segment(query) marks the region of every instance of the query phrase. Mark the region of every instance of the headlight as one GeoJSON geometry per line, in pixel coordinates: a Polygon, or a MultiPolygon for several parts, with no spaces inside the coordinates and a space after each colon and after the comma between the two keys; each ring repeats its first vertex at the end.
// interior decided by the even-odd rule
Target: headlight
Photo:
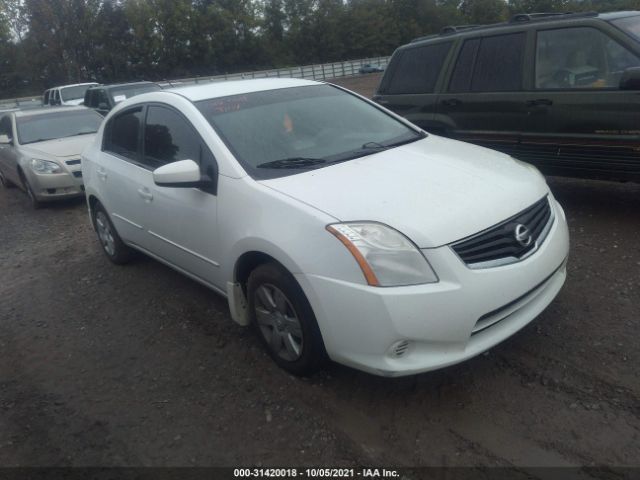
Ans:
{"type": "Polygon", "coordinates": [[[368,284],[374,286],[398,286],[438,282],[437,276],[419,249],[407,238],[399,232],[385,225],[377,223],[344,223],[328,225],[326,228],[342,242],[354,257],[362,270],[368,284]]]}
{"type": "Polygon", "coordinates": [[[55,162],[46,160],[38,159],[31,159],[31,169],[38,173],[49,174],[58,173],[62,172],[61,166],[55,162]]]}

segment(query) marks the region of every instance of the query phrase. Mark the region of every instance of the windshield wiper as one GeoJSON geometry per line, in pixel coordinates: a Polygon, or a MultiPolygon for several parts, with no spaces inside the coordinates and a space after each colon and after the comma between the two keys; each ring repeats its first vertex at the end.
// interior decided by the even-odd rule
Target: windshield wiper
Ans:
{"type": "Polygon", "coordinates": [[[22,142],[22,145],[41,142],[52,140],[53,140],[53,138],[39,138],[26,142],[22,142]]]}
{"type": "Polygon", "coordinates": [[[271,168],[275,169],[282,168],[305,168],[310,167],[321,164],[328,163],[325,159],[320,158],[300,157],[292,157],[290,158],[281,159],[263,163],[258,165],[257,164],[257,168],[271,168]]]}
{"type": "Polygon", "coordinates": [[[390,148],[390,146],[379,143],[374,141],[370,141],[371,142],[364,143],[361,147],[363,150],[366,149],[385,150],[384,149],[390,148]]]}

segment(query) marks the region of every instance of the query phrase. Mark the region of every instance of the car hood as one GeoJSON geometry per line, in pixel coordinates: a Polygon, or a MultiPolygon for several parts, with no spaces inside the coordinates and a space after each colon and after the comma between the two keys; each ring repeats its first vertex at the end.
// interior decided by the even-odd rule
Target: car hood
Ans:
{"type": "Polygon", "coordinates": [[[504,154],[469,144],[431,135],[423,140],[346,162],[281,178],[264,180],[260,183],[325,212],[340,221],[374,221],[386,224],[402,232],[421,248],[431,248],[450,243],[483,230],[506,219],[531,205],[549,192],[546,183],[537,170],[504,154]]]}
{"type": "Polygon", "coordinates": [[[60,158],[79,157],[81,153],[87,145],[93,141],[95,134],[81,135],[27,144],[22,146],[22,151],[28,155],[39,156],[52,156],[60,158]]]}

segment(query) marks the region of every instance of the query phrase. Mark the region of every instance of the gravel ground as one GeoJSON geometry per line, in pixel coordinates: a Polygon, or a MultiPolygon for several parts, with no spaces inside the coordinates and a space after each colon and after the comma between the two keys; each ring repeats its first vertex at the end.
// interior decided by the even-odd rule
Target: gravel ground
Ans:
{"type": "MultiPolygon", "coordinates": [[[[640,466],[640,346],[637,335],[640,324],[640,185],[551,178],[550,186],[566,210],[573,240],[567,282],[559,296],[539,318],[515,336],[478,358],[441,371],[402,379],[382,379],[336,365],[309,379],[295,379],[274,366],[252,333],[232,323],[224,299],[166,267],[144,257],[125,267],[112,266],[101,252],[81,201],[56,204],[34,212],[22,191],[0,190],[0,466],[69,466],[309,465],[322,466],[375,465],[412,466],[555,466],[578,465],[640,466]]],[[[347,86],[371,95],[377,75],[339,81],[347,86]]]]}

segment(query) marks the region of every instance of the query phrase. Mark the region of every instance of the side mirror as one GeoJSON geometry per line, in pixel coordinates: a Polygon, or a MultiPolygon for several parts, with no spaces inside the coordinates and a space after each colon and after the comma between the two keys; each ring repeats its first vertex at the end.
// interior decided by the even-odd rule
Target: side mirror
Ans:
{"type": "Polygon", "coordinates": [[[640,90],[640,67],[634,67],[628,69],[624,71],[621,77],[619,86],[620,90],[640,90]]]}
{"type": "Polygon", "coordinates": [[[200,168],[196,162],[192,160],[182,160],[165,165],[158,168],[153,171],[153,178],[156,185],[165,187],[186,188],[196,188],[210,185],[213,181],[209,178],[201,175],[200,168]]]}
{"type": "Polygon", "coordinates": [[[1,134],[0,137],[0,145],[12,145],[13,143],[12,139],[9,138],[8,135],[4,134],[1,134]]]}

